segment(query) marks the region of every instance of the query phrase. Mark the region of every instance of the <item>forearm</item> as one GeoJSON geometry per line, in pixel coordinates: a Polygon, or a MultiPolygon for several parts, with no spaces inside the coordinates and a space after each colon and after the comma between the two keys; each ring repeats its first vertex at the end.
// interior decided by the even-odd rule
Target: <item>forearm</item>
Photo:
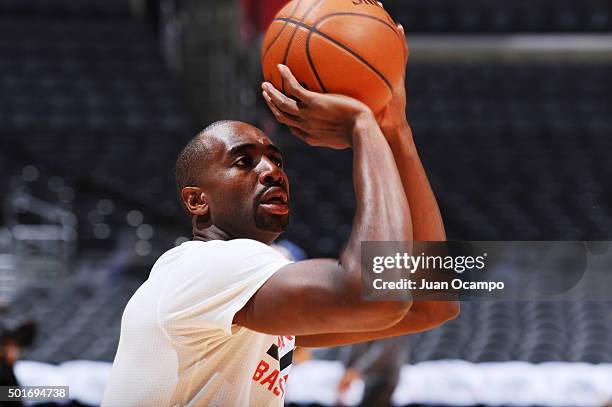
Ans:
{"type": "Polygon", "coordinates": [[[402,185],[402,181],[395,162],[392,151],[372,115],[367,115],[355,125],[353,141],[353,177],[357,208],[353,224],[353,228],[346,247],[341,256],[341,261],[355,273],[354,277],[360,281],[360,249],[362,241],[413,241],[411,212],[402,185]]]}
{"type": "Polygon", "coordinates": [[[457,303],[441,301],[437,302],[424,302],[415,301],[411,308],[400,322],[389,328],[383,330],[367,332],[355,332],[331,334],[324,334],[301,336],[296,337],[296,345],[306,347],[331,347],[359,343],[422,332],[438,327],[443,323],[455,317],[459,312],[457,303]]]}
{"type": "Polygon", "coordinates": [[[413,236],[415,241],[446,241],[445,229],[438,205],[415,145],[411,128],[405,120],[400,126],[385,131],[385,135],[393,152],[402,183],[411,210],[413,236]]]}
{"type": "MultiPolygon", "coordinates": [[[[445,229],[439,207],[417,150],[414,140],[412,131],[407,121],[403,120],[401,125],[390,130],[385,129],[385,135],[392,149],[394,156],[410,208],[412,217],[414,241],[446,241],[445,229]]],[[[414,329],[418,332],[433,328],[450,319],[454,318],[459,312],[459,303],[451,301],[416,301],[408,317],[415,325],[414,329]]]]}

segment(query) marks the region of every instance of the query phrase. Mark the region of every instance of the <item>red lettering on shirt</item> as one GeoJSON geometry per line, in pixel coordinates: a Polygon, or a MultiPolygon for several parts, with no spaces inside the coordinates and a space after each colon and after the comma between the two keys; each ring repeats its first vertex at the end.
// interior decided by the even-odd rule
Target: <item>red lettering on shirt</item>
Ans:
{"type": "Polygon", "coordinates": [[[274,369],[273,372],[260,382],[261,385],[266,385],[264,384],[269,383],[268,390],[272,390],[273,387],[278,377],[279,373],[278,369],[274,369]]]}
{"type": "Polygon", "coordinates": [[[263,360],[261,360],[255,371],[253,376],[253,380],[258,381],[259,381],[266,371],[267,372],[269,369],[269,364],[267,363],[263,360]]]}
{"type": "Polygon", "coordinates": [[[287,379],[288,379],[288,375],[284,375],[283,378],[279,379],[279,383],[280,391],[282,392],[282,396],[280,397],[284,397],[285,393],[284,387],[283,384],[286,383],[287,379]]]}
{"type": "Polygon", "coordinates": [[[264,357],[269,359],[267,360],[277,359],[270,364],[263,359],[261,359],[253,375],[252,379],[262,386],[266,388],[277,397],[283,398],[285,395],[285,388],[288,378],[288,374],[285,374],[280,378],[280,371],[277,367],[278,362],[280,362],[280,355],[286,355],[285,349],[290,347],[289,352],[294,348],[294,336],[277,336],[276,345],[273,345],[268,352],[273,351],[264,357]]]}

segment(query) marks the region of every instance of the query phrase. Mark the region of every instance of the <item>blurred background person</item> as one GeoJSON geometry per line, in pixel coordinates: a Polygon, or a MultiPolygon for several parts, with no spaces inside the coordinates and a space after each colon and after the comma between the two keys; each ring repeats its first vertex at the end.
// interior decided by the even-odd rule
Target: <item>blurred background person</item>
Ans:
{"type": "MultiPolygon", "coordinates": [[[[18,387],[19,383],[14,372],[14,367],[20,356],[22,348],[30,346],[33,342],[35,336],[36,328],[34,321],[27,319],[9,321],[13,323],[8,323],[0,321],[0,386],[18,387]]],[[[21,401],[16,401],[10,405],[21,405],[21,401]]]]}
{"type": "Polygon", "coordinates": [[[343,347],[339,351],[339,360],[345,364],[345,371],[338,384],[338,404],[342,405],[343,396],[356,379],[361,379],[364,384],[363,395],[359,407],[386,407],[391,406],[391,399],[394,391],[399,381],[401,367],[408,362],[409,348],[409,336],[401,336],[378,341],[374,341],[343,347]]]}
{"type": "Polygon", "coordinates": [[[18,386],[18,383],[13,371],[13,366],[19,357],[20,351],[20,346],[2,326],[0,326],[0,386],[18,386]]]}

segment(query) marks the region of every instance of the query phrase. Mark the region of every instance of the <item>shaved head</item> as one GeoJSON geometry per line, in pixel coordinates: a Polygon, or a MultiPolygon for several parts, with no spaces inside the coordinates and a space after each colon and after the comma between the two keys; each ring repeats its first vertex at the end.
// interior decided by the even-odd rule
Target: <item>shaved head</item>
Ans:
{"type": "Polygon", "coordinates": [[[221,137],[234,133],[239,122],[226,120],[212,123],[191,139],[178,156],[176,163],[175,172],[176,181],[179,193],[184,187],[191,186],[197,186],[206,172],[208,161],[212,155],[211,151],[214,147],[214,142],[215,136],[221,137]]]}

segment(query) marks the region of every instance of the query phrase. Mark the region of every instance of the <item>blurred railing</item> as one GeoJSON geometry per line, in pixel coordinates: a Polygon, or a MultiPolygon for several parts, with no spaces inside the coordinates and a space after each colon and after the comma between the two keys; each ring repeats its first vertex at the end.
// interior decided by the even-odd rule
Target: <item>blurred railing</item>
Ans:
{"type": "Polygon", "coordinates": [[[8,195],[5,204],[5,222],[8,226],[12,242],[11,247],[13,262],[9,267],[13,267],[16,272],[14,277],[20,283],[43,285],[53,282],[69,273],[77,249],[77,221],[74,214],[56,205],[44,201],[24,192],[18,191],[8,195]]]}
{"type": "Polygon", "coordinates": [[[407,35],[411,51],[411,63],[428,62],[450,63],[463,62],[510,62],[514,61],[523,62],[531,61],[538,62],[573,62],[586,61],[592,63],[600,62],[609,63],[612,59],[612,34],[525,34],[516,33],[512,34],[453,35],[437,34],[417,34],[407,35]]]}

